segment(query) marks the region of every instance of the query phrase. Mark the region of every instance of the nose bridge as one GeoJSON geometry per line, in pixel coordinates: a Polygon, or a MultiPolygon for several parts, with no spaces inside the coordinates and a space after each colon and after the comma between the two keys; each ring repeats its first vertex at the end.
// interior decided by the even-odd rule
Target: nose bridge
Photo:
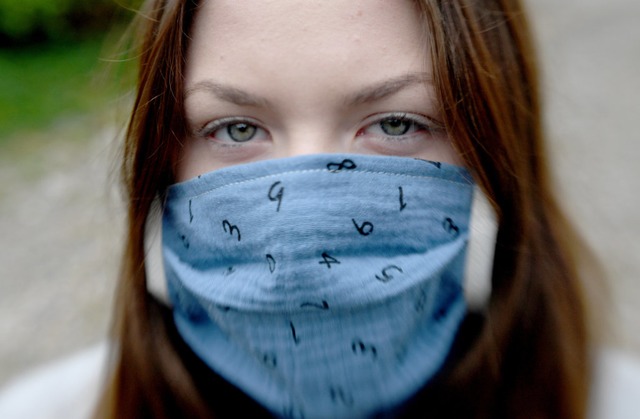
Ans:
{"type": "Polygon", "coordinates": [[[343,152],[347,151],[342,149],[342,142],[328,124],[317,121],[313,123],[303,123],[291,129],[286,135],[286,139],[283,142],[283,148],[282,152],[285,156],[290,157],[301,155],[343,152]]]}

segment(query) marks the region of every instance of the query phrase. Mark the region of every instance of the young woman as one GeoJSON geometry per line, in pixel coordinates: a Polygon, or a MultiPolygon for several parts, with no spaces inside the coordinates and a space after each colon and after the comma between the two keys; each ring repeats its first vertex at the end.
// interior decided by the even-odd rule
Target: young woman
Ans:
{"type": "Polygon", "coordinates": [[[581,418],[586,414],[590,375],[585,307],[568,239],[570,233],[550,193],[544,150],[535,59],[523,6],[516,0],[386,1],[304,1],[148,0],[134,26],[140,43],[138,91],[126,137],[123,168],[129,203],[127,240],[116,312],[113,371],[98,411],[98,417],[369,417],[581,418]],[[487,301],[468,284],[482,267],[467,257],[475,245],[473,213],[485,196],[498,220],[497,237],[481,246],[489,265],[491,292],[487,301]],[[150,220],[163,213],[160,283],[155,282],[152,242],[160,229],[150,220]]]}

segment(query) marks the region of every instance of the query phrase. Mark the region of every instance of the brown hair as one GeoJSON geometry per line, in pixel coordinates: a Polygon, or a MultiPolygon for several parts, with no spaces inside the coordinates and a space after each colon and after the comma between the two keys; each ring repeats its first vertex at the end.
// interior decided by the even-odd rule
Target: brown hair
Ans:
{"type": "MultiPolygon", "coordinates": [[[[480,321],[466,320],[455,350],[439,377],[409,403],[407,413],[423,416],[445,411],[449,417],[518,418],[579,418],[585,415],[589,376],[585,306],[570,249],[565,239],[570,231],[551,195],[544,153],[537,75],[531,39],[522,5],[516,0],[425,0],[416,2],[427,23],[436,90],[442,104],[445,123],[456,148],[496,208],[500,221],[493,275],[493,291],[489,308],[480,321]]],[[[194,0],[148,0],[134,25],[141,40],[137,95],[126,137],[122,170],[128,196],[128,233],[114,323],[116,345],[113,370],[97,414],[101,417],[212,417],[217,412],[216,396],[201,383],[209,379],[197,371],[202,367],[189,353],[175,331],[170,312],[146,293],[144,266],[144,225],[153,201],[172,182],[178,152],[184,137],[183,74],[190,26],[198,3],[194,0]]]]}

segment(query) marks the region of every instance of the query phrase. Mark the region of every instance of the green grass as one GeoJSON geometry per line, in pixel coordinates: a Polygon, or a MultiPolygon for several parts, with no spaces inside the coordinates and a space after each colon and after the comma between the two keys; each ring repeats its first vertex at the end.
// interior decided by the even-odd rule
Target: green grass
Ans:
{"type": "Polygon", "coordinates": [[[57,120],[95,113],[106,108],[124,91],[123,85],[117,81],[115,77],[109,76],[108,66],[105,61],[109,55],[109,42],[104,42],[104,36],[96,36],[92,38],[72,43],[57,43],[20,49],[0,50],[0,148],[24,131],[31,132],[45,130],[57,120]]]}

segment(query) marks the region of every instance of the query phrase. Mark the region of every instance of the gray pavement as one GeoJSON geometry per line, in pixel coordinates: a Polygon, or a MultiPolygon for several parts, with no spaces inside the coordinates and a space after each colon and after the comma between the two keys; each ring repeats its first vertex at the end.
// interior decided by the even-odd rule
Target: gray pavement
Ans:
{"type": "MultiPolygon", "coordinates": [[[[10,377],[26,369],[105,339],[118,264],[123,224],[122,208],[112,172],[117,148],[114,120],[88,120],[70,122],[24,140],[30,155],[26,161],[15,161],[11,155],[0,155],[0,326],[0,386],[10,377]],[[79,134],[83,141],[69,142],[64,137],[79,134]]],[[[640,354],[640,156],[640,132],[637,125],[640,113],[640,2],[632,0],[529,0],[540,44],[550,139],[549,146],[558,192],[564,206],[601,261],[607,274],[608,292],[598,291],[598,318],[609,317],[607,342],[640,354]]]]}
{"type": "Polygon", "coordinates": [[[597,319],[610,318],[605,326],[609,341],[640,354],[640,132],[637,126],[640,113],[640,3],[636,0],[533,0],[529,2],[539,40],[544,71],[550,155],[560,198],[571,218],[596,253],[605,271],[609,291],[596,289],[597,319]]]}

